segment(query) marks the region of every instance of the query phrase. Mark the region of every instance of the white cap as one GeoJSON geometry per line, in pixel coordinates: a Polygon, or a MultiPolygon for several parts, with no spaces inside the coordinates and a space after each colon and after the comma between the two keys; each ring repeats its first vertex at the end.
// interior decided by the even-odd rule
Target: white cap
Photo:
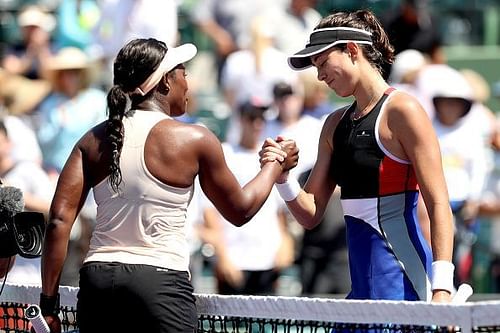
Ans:
{"type": "Polygon", "coordinates": [[[33,5],[25,8],[18,16],[18,23],[20,27],[29,26],[37,26],[50,33],[55,27],[56,23],[54,16],[46,12],[42,8],[33,5]]]}
{"type": "Polygon", "coordinates": [[[408,49],[401,52],[396,55],[394,61],[391,68],[391,72],[388,80],[392,83],[402,83],[403,78],[409,73],[416,71],[423,67],[426,63],[425,57],[420,51],[412,49],[408,49]]]}

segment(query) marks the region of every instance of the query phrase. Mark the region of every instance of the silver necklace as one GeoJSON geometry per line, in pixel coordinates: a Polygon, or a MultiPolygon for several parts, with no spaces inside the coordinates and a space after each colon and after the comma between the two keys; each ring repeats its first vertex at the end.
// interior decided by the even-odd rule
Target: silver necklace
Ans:
{"type": "Polygon", "coordinates": [[[356,107],[353,113],[352,114],[352,120],[356,121],[360,119],[370,112],[364,112],[372,109],[376,101],[380,100],[374,96],[367,105],[367,106],[360,111],[359,110],[356,103],[356,107]]]}

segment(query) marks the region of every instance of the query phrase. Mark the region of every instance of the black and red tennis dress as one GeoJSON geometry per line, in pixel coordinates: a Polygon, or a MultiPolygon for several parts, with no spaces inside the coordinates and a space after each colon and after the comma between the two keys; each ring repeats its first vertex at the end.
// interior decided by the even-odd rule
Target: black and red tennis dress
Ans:
{"type": "Polygon", "coordinates": [[[410,162],[399,158],[390,153],[383,145],[379,136],[379,123],[387,101],[394,89],[390,88],[369,113],[357,120],[352,120],[351,114],[356,108],[355,102],[346,109],[333,135],[332,176],[341,189],[341,200],[346,222],[352,290],[347,298],[354,299],[420,300],[426,301],[431,299],[430,280],[432,257],[430,248],[423,236],[418,222],[416,209],[419,192],[414,170],[410,162]]]}

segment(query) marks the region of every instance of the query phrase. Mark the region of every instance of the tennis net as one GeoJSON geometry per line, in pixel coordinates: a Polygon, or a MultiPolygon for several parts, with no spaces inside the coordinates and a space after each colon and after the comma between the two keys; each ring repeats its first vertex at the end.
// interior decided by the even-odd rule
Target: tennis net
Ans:
{"type": "MultiPolygon", "coordinates": [[[[500,301],[469,302],[462,305],[432,304],[421,302],[391,301],[366,301],[320,298],[265,296],[226,296],[210,294],[196,294],[198,314],[198,332],[218,332],[222,333],[243,332],[263,332],[267,333],[290,332],[378,332],[382,333],[403,332],[500,332],[500,301]]],[[[6,284],[0,299],[0,332],[29,332],[29,322],[24,316],[24,309],[29,305],[37,302],[41,288],[6,284]]],[[[77,331],[76,316],[76,298],[77,288],[69,287],[60,287],[63,332],[77,331]]]]}

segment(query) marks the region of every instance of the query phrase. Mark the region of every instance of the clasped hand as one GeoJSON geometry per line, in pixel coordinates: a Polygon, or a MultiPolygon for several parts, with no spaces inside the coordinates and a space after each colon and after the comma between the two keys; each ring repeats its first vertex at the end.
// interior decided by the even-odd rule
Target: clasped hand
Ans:
{"type": "Polygon", "coordinates": [[[271,162],[278,161],[281,165],[283,173],[288,173],[289,170],[295,167],[298,163],[299,155],[298,156],[299,150],[294,140],[286,139],[280,136],[278,136],[275,140],[268,138],[265,140],[259,153],[261,167],[265,164],[271,162]]]}

